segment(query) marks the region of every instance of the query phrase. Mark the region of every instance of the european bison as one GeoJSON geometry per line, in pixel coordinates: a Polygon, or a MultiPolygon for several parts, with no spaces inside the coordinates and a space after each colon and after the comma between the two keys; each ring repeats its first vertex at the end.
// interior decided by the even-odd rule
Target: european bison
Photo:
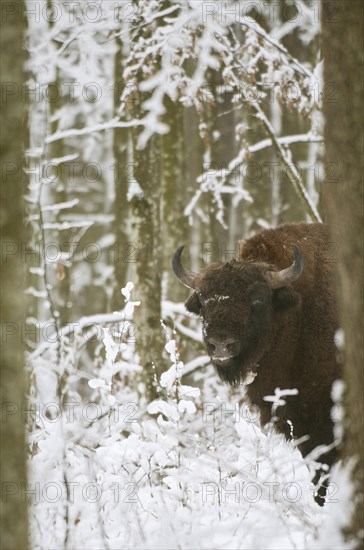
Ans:
{"type": "MultiPolygon", "coordinates": [[[[341,375],[334,338],[338,325],[332,278],[333,244],[329,242],[328,230],[324,224],[286,223],[274,229],[264,230],[253,237],[240,242],[239,256],[231,261],[211,264],[200,274],[190,272],[181,265],[182,246],[175,253],[172,264],[175,275],[181,282],[194,291],[185,304],[188,311],[201,316],[203,327],[203,336],[207,351],[221,379],[232,385],[246,384],[248,400],[260,408],[262,426],[271,420],[271,403],[265,401],[264,396],[274,394],[275,388],[297,388],[298,395],[285,398],[287,404],[276,411],[276,428],[290,440],[292,436],[291,421],[295,439],[309,434],[309,439],[298,445],[304,457],[318,445],[333,443],[333,424],[329,415],[332,407],[331,391],[332,383],[341,375]]],[[[319,459],[330,465],[335,461],[337,451],[333,448],[319,459]]]]}

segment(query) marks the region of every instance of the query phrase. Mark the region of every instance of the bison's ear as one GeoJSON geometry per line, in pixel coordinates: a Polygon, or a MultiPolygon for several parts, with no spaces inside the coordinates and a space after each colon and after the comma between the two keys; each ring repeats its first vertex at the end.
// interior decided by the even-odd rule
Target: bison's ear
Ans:
{"type": "Polygon", "coordinates": [[[272,298],[273,306],[276,311],[283,311],[289,308],[300,304],[301,300],[301,295],[297,292],[291,288],[287,287],[283,287],[278,289],[273,290],[273,294],[272,298]]]}
{"type": "Polygon", "coordinates": [[[201,309],[201,305],[197,292],[194,292],[188,299],[185,303],[185,306],[188,311],[195,314],[199,314],[201,309]]]}

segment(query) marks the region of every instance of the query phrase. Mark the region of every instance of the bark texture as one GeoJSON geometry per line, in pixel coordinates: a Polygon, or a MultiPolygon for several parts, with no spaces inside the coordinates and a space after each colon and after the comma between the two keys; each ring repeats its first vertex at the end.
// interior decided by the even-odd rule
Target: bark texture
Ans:
{"type": "Polygon", "coordinates": [[[8,550],[20,550],[28,548],[27,533],[27,504],[22,501],[20,488],[26,481],[25,425],[22,421],[20,411],[25,399],[25,379],[23,358],[22,331],[24,324],[24,265],[21,250],[24,243],[23,228],[23,189],[22,140],[25,109],[20,100],[20,87],[25,82],[23,41],[24,23],[21,16],[22,1],[12,5],[12,14],[4,12],[1,37],[1,70],[4,82],[4,90],[16,92],[3,97],[4,114],[1,127],[1,163],[3,174],[1,188],[1,233],[3,254],[1,264],[1,315],[2,327],[1,362],[1,396],[3,416],[1,424],[1,480],[3,492],[1,506],[1,547],[8,550]]]}
{"type": "Polygon", "coordinates": [[[159,378],[164,369],[162,363],[163,341],[163,333],[160,322],[161,318],[161,281],[162,269],[161,265],[162,253],[161,245],[160,182],[160,163],[161,149],[159,136],[153,136],[143,150],[139,150],[137,146],[138,130],[136,130],[133,137],[134,173],[142,192],[134,196],[131,200],[134,230],[136,236],[137,254],[138,296],[134,298],[141,299],[141,304],[136,311],[136,327],[137,349],[143,366],[147,397],[152,400],[156,397],[156,377],[159,378]]]}
{"type": "Polygon", "coordinates": [[[343,458],[356,457],[353,479],[356,485],[355,510],[349,535],[357,539],[357,548],[364,547],[358,531],[363,535],[364,478],[363,474],[364,442],[363,435],[364,411],[363,388],[363,253],[363,192],[362,179],[363,125],[363,35],[364,5],[361,0],[335,1],[324,0],[322,5],[323,53],[325,62],[324,77],[324,102],[326,155],[325,163],[326,171],[324,198],[327,219],[331,228],[332,238],[338,248],[338,259],[336,273],[337,294],[341,324],[345,334],[345,351],[344,378],[346,385],[345,403],[346,407],[346,434],[343,449],[343,458]]]}

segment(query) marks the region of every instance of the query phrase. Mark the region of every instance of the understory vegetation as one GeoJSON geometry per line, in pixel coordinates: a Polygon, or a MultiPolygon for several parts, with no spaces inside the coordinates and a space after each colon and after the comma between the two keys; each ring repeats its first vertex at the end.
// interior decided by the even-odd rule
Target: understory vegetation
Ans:
{"type": "MultiPolygon", "coordinates": [[[[136,351],[137,337],[133,321],[134,309],[140,306],[133,284],[129,283],[124,289],[125,307],[119,312],[86,318],[62,331],[59,342],[43,344],[28,357],[32,375],[32,395],[25,415],[30,426],[30,468],[32,543],[34,548],[237,548],[333,548],[344,547],[340,529],[346,524],[350,508],[350,486],[345,471],[335,469],[329,486],[326,506],[322,508],[314,501],[315,487],[310,480],[319,465],[319,451],[303,459],[293,440],[288,442],[274,431],[274,421],[262,430],[259,424],[259,415],[244,398],[243,386],[233,390],[220,383],[206,356],[199,355],[184,365],[178,352],[181,335],[173,325],[186,326],[182,304],[164,303],[165,322],[160,325],[170,366],[155,383],[157,398],[148,403],[139,357],[136,351]],[[88,366],[79,369],[80,362],[88,366]]],[[[267,398],[275,408],[283,404],[285,392],[283,388],[267,398]]],[[[195,319],[191,319],[189,331],[196,340],[200,338],[195,319]]],[[[340,410],[338,406],[333,417],[340,420],[340,410]]]]}

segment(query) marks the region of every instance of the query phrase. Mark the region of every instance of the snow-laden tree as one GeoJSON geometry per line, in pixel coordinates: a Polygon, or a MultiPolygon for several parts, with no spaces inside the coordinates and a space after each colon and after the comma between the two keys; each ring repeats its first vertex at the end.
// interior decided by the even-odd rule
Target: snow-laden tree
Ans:
{"type": "MultiPolygon", "coordinates": [[[[161,350],[157,305],[160,301],[162,274],[175,247],[194,234],[195,250],[206,240],[225,240],[229,224],[238,228],[229,232],[229,245],[246,230],[250,215],[247,206],[255,200],[257,204],[266,179],[275,182],[285,175],[298,193],[310,217],[318,219],[315,193],[308,194],[290,149],[301,143],[321,141],[316,113],[319,101],[319,81],[306,55],[302,60],[295,59],[278,40],[297,32],[299,44],[311,43],[319,26],[315,6],[301,2],[296,5],[293,20],[281,24],[281,14],[267,7],[266,3],[141,1],[94,4],[84,1],[71,6],[66,2],[49,1],[46,5],[29,0],[28,5],[32,111],[29,156],[31,185],[29,189],[30,215],[36,241],[44,248],[55,242],[55,255],[48,254],[43,270],[45,281],[39,282],[35,273],[29,289],[33,295],[48,289],[48,301],[54,304],[53,322],[62,325],[73,320],[84,311],[94,312],[90,305],[109,310],[127,276],[138,272],[144,308],[155,311],[152,336],[147,338],[148,324],[140,324],[141,354],[153,355],[161,350]],[[307,119],[305,132],[297,135],[277,136],[269,119],[272,102],[307,119]],[[196,167],[186,174],[197,174],[196,181],[187,181],[184,174],[188,160],[182,146],[194,133],[198,132],[201,145],[196,167]],[[278,161],[262,162],[258,155],[271,147],[275,152],[278,161]],[[166,250],[160,245],[162,235],[171,235],[166,250]],[[279,163],[283,175],[272,174],[279,163]],[[233,150],[222,148],[230,138],[233,150]],[[244,220],[239,214],[239,208],[247,212],[244,220]],[[196,128],[185,127],[192,119],[196,128]],[[161,160],[159,169],[152,158],[161,160]],[[188,219],[194,231],[188,230],[188,219]]],[[[264,226],[265,213],[261,212],[256,216],[264,226]]]]}

